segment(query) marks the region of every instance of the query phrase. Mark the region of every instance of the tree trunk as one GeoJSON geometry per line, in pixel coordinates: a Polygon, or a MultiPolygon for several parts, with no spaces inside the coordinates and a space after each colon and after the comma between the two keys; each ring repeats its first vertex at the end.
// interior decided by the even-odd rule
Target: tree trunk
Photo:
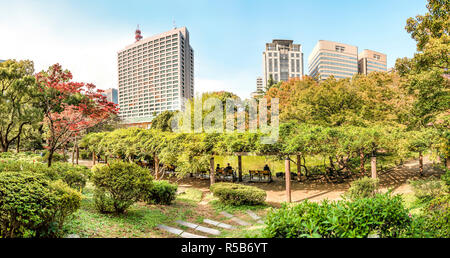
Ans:
{"type": "Polygon", "coordinates": [[[238,178],[239,182],[242,182],[242,156],[239,155],[238,158],[238,178]]]}
{"type": "Polygon", "coordinates": [[[419,152],[419,164],[420,176],[423,176],[423,153],[421,152],[419,152]]]}
{"type": "Polygon", "coordinates": [[[93,165],[97,164],[96,163],[96,156],[95,151],[93,151],[92,156],[93,165]]]}
{"type": "Polygon", "coordinates": [[[360,173],[364,176],[366,172],[365,167],[365,158],[364,149],[360,149],[360,173]]]}
{"type": "Polygon", "coordinates": [[[75,157],[76,147],[74,144],[72,151],[72,165],[76,164],[75,163],[75,157]]]}
{"type": "Polygon", "coordinates": [[[213,156],[210,160],[210,185],[213,185],[215,182],[215,177],[214,162],[214,158],[213,156]]]}
{"type": "Polygon", "coordinates": [[[376,157],[375,153],[373,153],[371,159],[371,172],[372,178],[376,179],[377,177],[376,159],[376,157]]]}
{"type": "Polygon", "coordinates": [[[446,159],[446,165],[447,169],[450,169],[450,156],[449,156],[447,157],[446,157],[445,161],[446,159]]]}
{"type": "Polygon", "coordinates": [[[155,180],[158,180],[159,164],[159,160],[157,156],[155,154],[154,159],[154,161],[155,165],[154,163],[155,176],[155,180]]]}
{"type": "Polygon", "coordinates": [[[49,151],[48,162],[48,167],[51,167],[52,163],[53,153],[54,155],[54,150],[50,149],[49,151]]]}
{"type": "Polygon", "coordinates": [[[301,181],[301,155],[299,154],[297,154],[297,175],[298,173],[297,179],[300,183],[301,181]]]}
{"type": "Polygon", "coordinates": [[[78,166],[79,162],[79,147],[77,143],[76,145],[76,163],[78,166]]]}
{"type": "Polygon", "coordinates": [[[17,141],[16,152],[19,153],[20,151],[20,137],[21,139],[20,134],[17,139],[17,141]]]}
{"type": "Polygon", "coordinates": [[[291,179],[290,162],[290,158],[288,157],[286,157],[285,162],[285,171],[286,189],[286,194],[287,202],[290,203],[291,203],[291,179]]]}

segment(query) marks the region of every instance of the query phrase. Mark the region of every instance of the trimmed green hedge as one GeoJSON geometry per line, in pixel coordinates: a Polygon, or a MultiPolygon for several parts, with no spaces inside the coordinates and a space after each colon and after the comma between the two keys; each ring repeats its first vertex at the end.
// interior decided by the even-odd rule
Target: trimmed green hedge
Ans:
{"type": "Polygon", "coordinates": [[[51,180],[61,180],[68,184],[71,187],[78,190],[82,189],[85,185],[90,176],[91,172],[87,167],[83,166],[76,165],[72,165],[68,163],[62,162],[54,162],[50,168],[47,164],[36,161],[33,159],[20,159],[16,160],[12,159],[6,159],[0,161],[0,173],[8,171],[16,172],[21,171],[27,171],[32,172],[36,174],[41,174],[51,180]]]}
{"type": "Polygon", "coordinates": [[[220,201],[221,201],[225,204],[233,205],[237,206],[242,205],[255,205],[264,204],[266,197],[266,192],[263,190],[256,187],[243,185],[239,184],[229,183],[216,183],[211,186],[210,189],[214,196],[218,197],[220,201]]]}
{"type": "Polygon", "coordinates": [[[60,180],[56,181],[51,181],[43,175],[27,171],[21,171],[19,172],[4,172],[0,173],[0,238],[31,237],[57,237],[62,236],[62,228],[66,218],[78,209],[81,204],[81,193],[71,188],[65,183],[60,180]]]}
{"type": "Polygon", "coordinates": [[[172,184],[167,181],[161,180],[163,181],[154,181],[153,186],[150,191],[146,194],[145,199],[146,203],[169,205],[175,200],[178,187],[176,184],[172,184]]]}
{"type": "Polygon", "coordinates": [[[285,204],[279,209],[273,210],[267,215],[266,222],[267,227],[263,230],[263,237],[274,238],[308,238],[312,237],[333,238],[360,238],[367,237],[371,234],[377,234],[381,237],[397,237],[408,231],[412,220],[408,214],[408,210],[403,206],[403,202],[401,196],[392,196],[388,193],[384,194],[378,194],[373,198],[369,198],[357,199],[353,201],[349,200],[343,200],[335,202],[325,200],[320,203],[314,203],[307,201],[302,202],[296,206],[292,206],[285,204]]]}

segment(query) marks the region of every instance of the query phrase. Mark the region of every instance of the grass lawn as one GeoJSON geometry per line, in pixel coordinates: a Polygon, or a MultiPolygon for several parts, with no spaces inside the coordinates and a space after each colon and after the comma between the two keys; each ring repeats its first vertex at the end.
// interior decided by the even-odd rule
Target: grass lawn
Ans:
{"type": "Polygon", "coordinates": [[[66,223],[64,229],[67,234],[76,234],[83,238],[148,238],[175,237],[175,235],[154,228],[159,224],[163,224],[174,227],[179,228],[191,233],[205,235],[175,223],[176,220],[183,220],[213,228],[215,227],[203,223],[203,219],[210,219],[230,224],[234,223],[220,215],[220,211],[226,211],[233,214],[237,217],[255,225],[244,227],[235,225],[237,229],[229,230],[218,228],[221,232],[221,235],[217,236],[210,235],[209,237],[257,237],[263,228],[263,225],[257,224],[244,212],[250,209],[263,218],[270,207],[265,205],[257,206],[249,206],[233,207],[220,204],[214,196],[208,194],[203,198],[203,192],[198,189],[192,188],[183,189],[173,204],[168,206],[160,205],[150,205],[140,202],[133,205],[129,208],[125,214],[103,214],[98,212],[95,208],[93,198],[94,185],[88,183],[83,192],[83,199],[81,207],[66,223]],[[203,199],[204,203],[198,204],[203,199]]]}

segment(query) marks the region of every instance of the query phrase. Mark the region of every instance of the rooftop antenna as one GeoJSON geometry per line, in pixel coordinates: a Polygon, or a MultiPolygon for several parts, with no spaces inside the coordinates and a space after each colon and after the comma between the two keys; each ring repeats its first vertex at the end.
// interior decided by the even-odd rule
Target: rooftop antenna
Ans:
{"type": "Polygon", "coordinates": [[[143,37],[142,38],[141,31],[139,28],[139,24],[138,23],[137,28],[135,32],[135,38],[136,42],[140,41],[143,37]]]}
{"type": "Polygon", "coordinates": [[[174,18],[173,20],[173,26],[175,30],[176,28],[176,23],[174,18]]]}

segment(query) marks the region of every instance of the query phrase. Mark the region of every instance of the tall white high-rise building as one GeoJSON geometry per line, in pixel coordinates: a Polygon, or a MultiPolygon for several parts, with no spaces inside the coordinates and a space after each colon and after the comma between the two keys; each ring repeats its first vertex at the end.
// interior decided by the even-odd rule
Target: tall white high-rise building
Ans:
{"type": "Polygon", "coordinates": [[[263,87],[266,87],[268,81],[271,77],[275,83],[281,81],[286,81],[290,79],[288,78],[301,77],[304,75],[302,46],[299,44],[293,44],[293,40],[283,40],[275,39],[270,43],[266,43],[266,48],[263,54],[263,87]]]}
{"type": "Polygon", "coordinates": [[[140,29],[136,29],[136,42],[127,46],[122,50],[118,52],[118,87],[119,115],[127,125],[144,127],[145,128],[149,127],[152,120],[155,116],[166,110],[180,110],[184,108],[184,100],[194,97],[194,57],[193,50],[189,43],[189,33],[186,27],[172,29],[172,30],[147,38],[142,38],[140,29]]]}

